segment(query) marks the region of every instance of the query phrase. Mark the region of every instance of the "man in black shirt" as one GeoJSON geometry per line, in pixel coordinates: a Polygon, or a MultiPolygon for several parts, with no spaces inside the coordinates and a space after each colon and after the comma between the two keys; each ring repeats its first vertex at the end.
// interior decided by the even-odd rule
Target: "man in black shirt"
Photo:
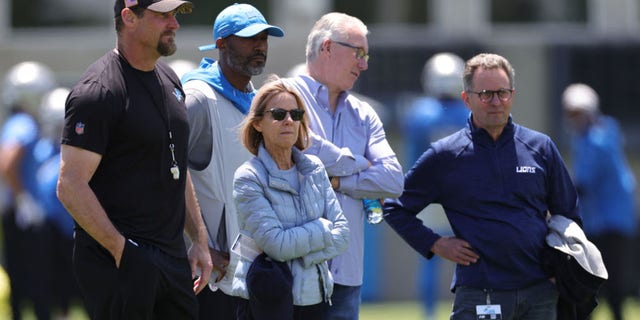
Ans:
{"type": "Polygon", "coordinates": [[[197,319],[196,294],[206,286],[212,268],[205,229],[187,168],[187,149],[189,130],[183,90],[175,73],[158,58],[173,54],[176,49],[174,38],[179,25],[175,14],[191,12],[192,5],[189,1],[167,0],[116,0],[114,10],[117,37],[116,48],[92,64],[72,90],[67,100],[61,152],[61,166],[57,191],[58,197],[76,221],[74,267],[91,319],[197,319]],[[184,229],[193,242],[188,254],[183,239],[184,229]],[[202,276],[193,282],[198,273],[202,276]]]}

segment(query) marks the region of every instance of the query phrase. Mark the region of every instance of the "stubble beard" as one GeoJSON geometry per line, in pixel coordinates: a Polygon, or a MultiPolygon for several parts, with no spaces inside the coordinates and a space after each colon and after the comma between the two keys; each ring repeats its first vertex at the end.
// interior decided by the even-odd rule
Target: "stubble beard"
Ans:
{"type": "Polygon", "coordinates": [[[266,64],[266,54],[265,57],[265,62],[258,65],[252,65],[250,61],[252,57],[242,57],[236,54],[232,53],[227,56],[227,63],[229,66],[233,66],[233,69],[245,75],[250,77],[260,75],[263,71],[266,64]]]}

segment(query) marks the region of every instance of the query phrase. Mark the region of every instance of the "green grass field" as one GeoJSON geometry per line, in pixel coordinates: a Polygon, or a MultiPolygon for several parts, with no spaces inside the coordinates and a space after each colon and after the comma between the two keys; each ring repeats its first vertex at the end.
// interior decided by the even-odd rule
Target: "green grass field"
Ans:
{"type": "MultiPolygon", "coordinates": [[[[391,319],[414,320],[444,320],[448,319],[451,306],[451,302],[441,302],[438,307],[435,317],[429,319],[422,310],[420,303],[413,301],[404,301],[400,302],[365,303],[361,307],[360,320],[387,320],[391,319]]],[[[640,303],[636,300],[628,300],[625,307],[625,320],[640,320],[640,303]]],[[[609,312],[606,304],[602,304],[593,312],[591,320],[612,320],[613,318],[609,312]]],[[[89,320],[86,314],[79,308],[75,308],[66,320],[89,320]]],[[[10,319],[10,311],[5,296],[0,307],[0,319],[10,319]]],[[[36,320],[35,317],[28,309],[23,320],[36,320]]]]}
{"type": "MultiPolygon", "coordinates": [[[[421,305],[415,301],[401,301],[397,302],[364,303],[361,307],[360,320],[386,320],[391,319],[414,320],[430,320],[423,311],[421,305]]],[[[0,267],[0,319],[11,319],[11,312],[8,299],[9,295],[9,287],[8,278],[5,272],[0,267]]],[[[638,299],[628,299],[625,305],[625,320],[640,320],[640,303],[638,299]]],[[[592,314],[592,320],[611,320],[612,317],[605,303],[601,303],[592,314]]],[[[448,319],[451,308],[451,301],[443,301],[439,303],[435,316],[431,319],[448,319]]],[[[76,306],[71,310],[71,314],[65,319],[69,320],[89,320],[88,316],[84,312],[81,308],[76,306]]],[[[37,320],[31,311],[27,306],[25,313],[24,320],[37,320]]],[[[54,319],[59,315],[54,315],[54,319]]]]}
{"type": "MultiPolygon", "coordinates": [[[[439,303],[435,316],[432,318],[428,318],[421,308],[421,305],[417,302],[410,301],[408,302],[391,302],[368,304],[361,305],[360,320],[386,320],[391,319],[414,320],[444,320],[449,319],[449,313],[451,309],[451,301],[439,303]]],[[[638,300],[628,299],[625,305],[625,320],[640,320],[640,304],[638,300]]],[[[612,320],[613,318],[608,308],[605,303],[601,303],[592,314],[591,320],[612,320]]]]}

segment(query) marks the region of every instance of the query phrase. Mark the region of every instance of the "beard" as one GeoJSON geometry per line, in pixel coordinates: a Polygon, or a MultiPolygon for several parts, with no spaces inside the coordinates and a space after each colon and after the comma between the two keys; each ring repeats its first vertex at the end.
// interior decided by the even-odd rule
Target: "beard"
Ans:
{"type": "Polygon", "coordinates": [[[174,37],[171,37],[167,42],[163,42],[161,37],[158,43],[157,48],[158,53],[162,56],[170,56],[174,54],[177,50],[177,47],[174,41],[174,37]]]}
{"type": "Polygon", "coordinates": [[[234,70],[243,74],[250,77],[262,74],[265,66],[267,57],[265,53],[257,53],[248,57],[244,57],[240,55],[235,52],[231,51],[227,56],[226,60],[228,65],[233,67],[234,70]],[[264,62],[260,62],[254,63],[250,60],[257,56],[261,56],[264,58],[264,62]]]}

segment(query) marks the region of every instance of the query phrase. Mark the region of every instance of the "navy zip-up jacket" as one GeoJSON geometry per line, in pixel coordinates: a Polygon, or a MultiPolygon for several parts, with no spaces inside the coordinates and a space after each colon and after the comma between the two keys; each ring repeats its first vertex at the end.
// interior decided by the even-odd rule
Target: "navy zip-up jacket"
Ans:
{"type": "Polygon", "coordinates": [[[494,141],[484,129],[475,129],[470,116],[467,127],[432,144],[405,176],[404,193],[397,199],[387,200],[385,204],[385,220],[408,244],[426,258],[432,258],[431,246],[441,237],[425,225],[415,216],[431,203],[438,203],[442,205],[456,237],[467,240],[480,257],[477,262],[467,266],[457,265],[451,288],[453,292],[458,285],[482,289],[507,290],[522,288],[541,282],[551,276],[543,271],[541,259],[547,233],[546,214],[560,214],[582,224],[577,208],[578,201],[576,191],[557,148],[548,136],[514,123],[511,118],[498,140],[494,141]]]}

